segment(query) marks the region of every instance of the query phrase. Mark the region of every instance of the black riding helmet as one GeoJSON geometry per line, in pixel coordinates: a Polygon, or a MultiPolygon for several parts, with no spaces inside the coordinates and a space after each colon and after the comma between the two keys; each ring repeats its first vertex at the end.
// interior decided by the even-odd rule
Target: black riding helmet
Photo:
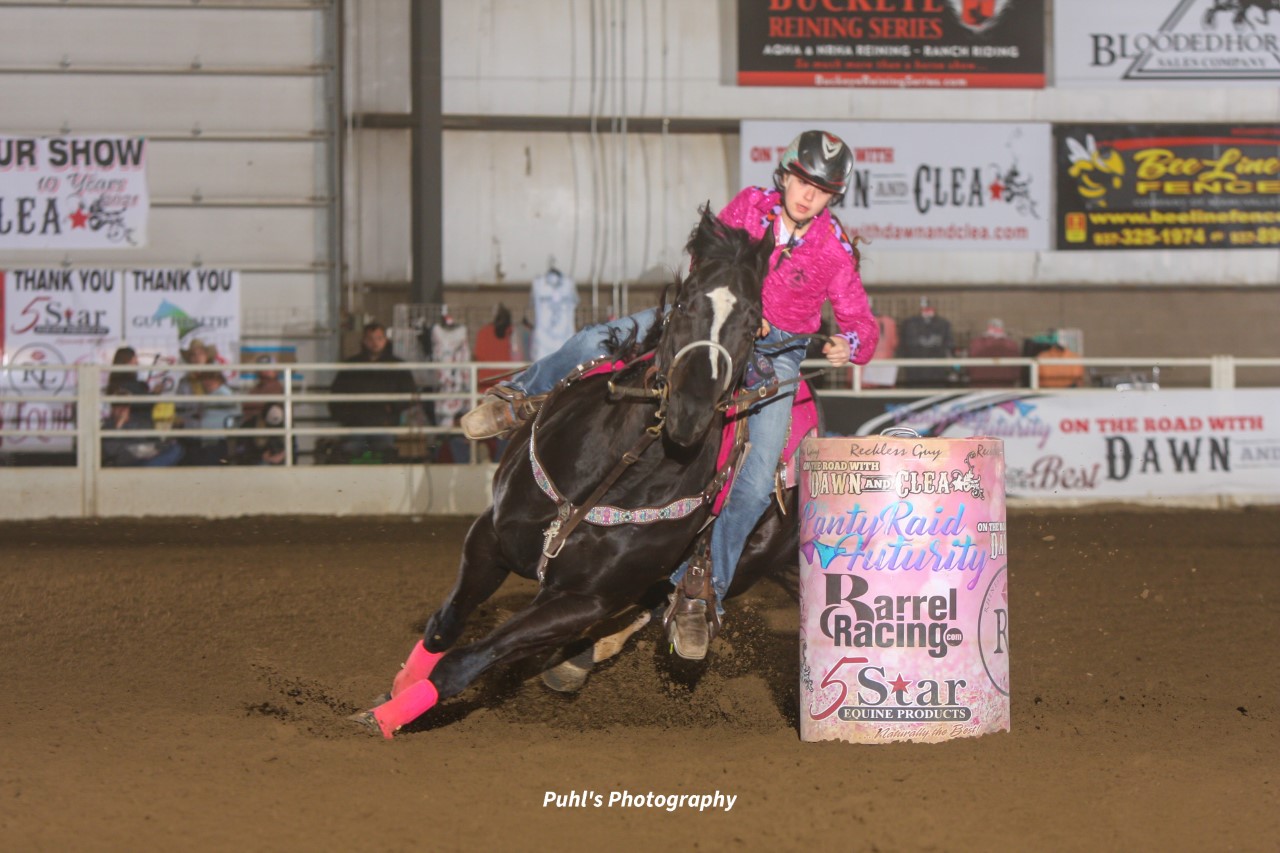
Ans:
{"type": "Polygon", "coordinates": [[[821,130],[808,130],[796,137],[784,152],[774,173],[774,185],[781,192],[784,174],[789,172],[833,195],[831,202],[835,203],[843,196],[853,167],[853,156],[848,146],[839,137],[821,130]]]}

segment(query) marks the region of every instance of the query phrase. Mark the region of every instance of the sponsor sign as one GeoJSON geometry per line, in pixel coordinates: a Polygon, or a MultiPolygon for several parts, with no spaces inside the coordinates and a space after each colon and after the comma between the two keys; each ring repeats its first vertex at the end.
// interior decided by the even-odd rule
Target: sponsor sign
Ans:
{"type": "Polygon", "coordinates": [[[1001,440],[989,438],[951,439],[881,437],[806,439],[800,457],[801,738],[807,741],[836,739],[862,743],[935,742],[1008,730],[1010,718],[1007,541],[1001,440]]]}
{"type": "Polygon", "coordinates": [[[0,249],[51,249],[132,248],[146,245],[149,199],[146,177],[146,140],[140,137],[96,136],[24,137],[0,136],[0,249]]]}
{"type": "MultiPolygon", "coordinates": [[[[0,357],[5,365],[21,368],[0,373],[0,386],[6,396],[66,395],[68,403],[21,401],[5,402],[0,413],[6,429],[75,429],[76,371],[52,368],[56,365],[110,364],[116,348],[126,344],[138,351],[141,377],[156,393],[174,393],[179,376],[165,367],[179,362],[181,352],[197,341],[216,348],[220,362],[234,361],[239,351],[240,323],[240,273],[223,269],[110,270],[106,269],[20,269],[0,271],[0,357]]],[[[72,449],[69,438],[5,436],[0,445],[9,450],[59,452],[72,449]]]]}
{"type": "Polygon", "coordinates": [[[1115,2],[1111,0],[1075,0],[1069,5],[1060,4],[1054,23],[1055,80],[1058,85],[1219,85],[1276,84],[1280,79],[1280,13],[1280,4],[1273,0],[1148,0],[1144,2],[1115,2]]]}
{"type": "Polygon", "coordinates": [[[873,436],[888,427],[903,426],[929,436],[991,435],[1003,439],[1006,457],[1006,492],[1012,498],[1147,499],[1223,495],[1280,495],[1280,389],[1197,390],[1193,388],[1130,392],[1105,390],[1058,395],[1023,392],[990,392],[932,396],[906,400],[857,402],[858,410],[834,411],[827,405],[829,424],[838,419],[841,431],[873,436]]]}
{"type": "Polygon", "coordinates": [[[738,85],[746,86],[881,87],[911,88],[1044,88],[1044,0],[738,0],[738,85]]]}
{"type": "Polygon", "coordinates": [[[1274,248],[1280,245],[1280,125],[1118,125],[1060,124],[1053,127],[1058,179],[1058,249],[1147,249],[1274,248]]]}
{"type": "Polygon", "coordinates": [[[855,162],[847,193],[833,210],[848,232],[875,242],[876,250],[1040,250],[1049,248],[1051,207],[1050,125],[1041,123],[939,123],[744,121],[741,125],[740,172],[743,184],[770,187],[781,155],[794,136],[816,126],[840,136],[852,149],[855,162]]]}
{"type": "MultiPolygon", "coordinates": [[[[3,289],[3,326],[0,330],[0,353],[6,366],[17,368],[0,373],[0,388],[6,397],[66,395],[68,403],[17,400],[3,404],[0,416],[6,429],[51,430],[75,430],[76,371],[57,367],[85,363],[109,363],[123,328],[122,303],[123,272],[103,269],[27,269],[0,272],[3,289]]],[[[0,441],[4,449],[41,452],[65,452],[73,447],[69,439],[46,436],[5,436],[0,441]]]]}

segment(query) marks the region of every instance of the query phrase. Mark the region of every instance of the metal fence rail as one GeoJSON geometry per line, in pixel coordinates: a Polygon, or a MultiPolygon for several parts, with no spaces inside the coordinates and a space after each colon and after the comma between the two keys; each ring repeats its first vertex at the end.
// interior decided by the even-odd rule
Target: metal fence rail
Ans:
{"type": "MultiPolygon", "coordinates": [[[[332,418],[316,415],[320,408],[336,402],[397,402],[412,408],[428,401],[462,400],[466,411],[481,398],[481,370],[489,383],[494,371],[513,371],[525,365],[515,362],[402,363],[391,369],[408,371],[419,377],[449,374],[458,385],[457,390],[430,390],[396,394],[334,394],[327,390],[335,371],[388,372],[386,364],[327,363],[219,364],[215,368],[242,384],[258,370],[269,369],[279,373],[284,392],[277,394],[236,393],[218,396],[165,393],[143,396],[107,395],[104,389],[110,374],[179,374],[210,371],[210,365],[107,366],[103,365],[0,365],[0,456],[25,455],[27,463],[39,463],[40,450],[27,443],[34,439],[73,439],[77,466],[100,469],[102,439],[139,438],[236,438],[277,437],[285,444],[284,467],[300,464],[295,451],[299,440],[374,435],[424,437],[462,436],[458,426],[421,423],[392,426],[349,427],[327,423],[332,418]],[[102,425],[111,405],[142,402],[192,406],[282,403],[284,418],[280,427],[166,428],[118,430],[102,425]],[[22,418],[23,409],[33,406],[61,407],[55,418],[22,418]],[[63,393],[50,393],[52,386],[74,389],[63,393]],[[74,384],[64,375],[74,371],[74,384]]],[[[1089,369],[1114,368],[1153,372],[1175,368],[1194,368],[1207,378],[1200,388],[1235,389],[1239,369],[1280,370],[1280,358],[1242,358],[1215,356],[1202,358],[1094,358],[1054,359],[1053,366],[1077,364],[1089,369]]],[[[826,372],[814,389],[819,396],[880,398],[911,397],[964,390],[965,386],[866,387],[862,366],[833,367],[824,360],[807,360],[802,369],[826,372]]],[[[1005,387],[1009,390],[1041,390],[1040,373],[1043,363],[1034,358],[880,359],[874,366],[923,367],[1017,367],[1027,370],[1028,385],[1005,387]]],[[[1097,388],[1054,388],[1053,393],[1076,393],[1097,388]]],[[[476,442],[471,443],[470,462],[477,463],[476,442]]],[[[420,387],[432,388],[435,381],[415,382],[420,387]]]]}

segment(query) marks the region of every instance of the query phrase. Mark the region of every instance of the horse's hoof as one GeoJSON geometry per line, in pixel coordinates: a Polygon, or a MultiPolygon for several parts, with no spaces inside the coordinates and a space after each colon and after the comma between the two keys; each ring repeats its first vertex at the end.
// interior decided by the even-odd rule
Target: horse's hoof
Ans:
{"type": "Polygon", "coordinates": [[[365,710],[348,716],[347,720],[357,724],[368,731],[381,735],[382,733],[377,720],[372,711],[365,710]]]}
{"type": "Polygon", "coordinates": [[[584,686],[593,667],[593,648],[588,648],[574,657],[566,660],[542,673],[542,680],[545,686],[554,691],[569,694],[576,693],[584,686]]]}

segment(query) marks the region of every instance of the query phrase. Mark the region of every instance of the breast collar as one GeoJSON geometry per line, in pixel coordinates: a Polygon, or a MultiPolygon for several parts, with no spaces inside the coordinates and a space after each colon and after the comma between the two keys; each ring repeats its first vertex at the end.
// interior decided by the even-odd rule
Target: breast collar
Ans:
{"type": "Polygon", "coordinates": [[[571,383],[588,375],[600,372],[612,362],[607,356],[581,365],[560,383],[534,419],[529,442],[529,458],[534,479],[540,489],[557,506],[557,516],[544,532],[544,547],[538,566],[538,579],[543,581],[547,563],[558,555],[570,533],[579,523],[584,522],[597,526],[615,526],[625,524],[646,524],[685,518],[713,500],[739,463],[746,449],[745,417],[738,419],[744,427],[735,431],[735,448],[727,463],[720,468],[701,492],[681,497],[662,505],[627,508],[598,503],[606,491],[643,453],[660,436],[660,430],[649,428],[636,444],[624,454],[584,503],[575,507],[556,487],[537,453],[537,439],[543,416],[552,400],[571,383]]]}

